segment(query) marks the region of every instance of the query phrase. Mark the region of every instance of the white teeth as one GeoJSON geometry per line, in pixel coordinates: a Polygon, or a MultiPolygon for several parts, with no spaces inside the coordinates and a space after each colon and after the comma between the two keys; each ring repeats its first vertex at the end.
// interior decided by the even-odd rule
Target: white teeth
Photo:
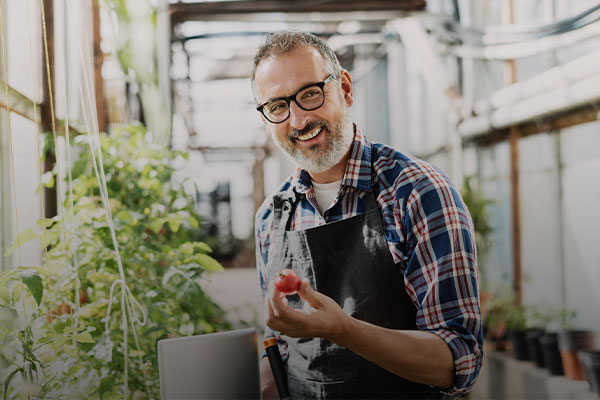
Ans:
{"type": "Polygon", "coordinates": [[[318,127],[312,131],[303,135],[297,137],[297,139],[301,141],[305,141],[313,138],[317,136],[319,133],[322,127],[318,127]]]}

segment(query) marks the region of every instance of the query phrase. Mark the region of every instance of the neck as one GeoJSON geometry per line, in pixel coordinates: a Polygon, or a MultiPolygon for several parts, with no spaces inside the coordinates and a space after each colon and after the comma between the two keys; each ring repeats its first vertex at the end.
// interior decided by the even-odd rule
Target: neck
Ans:
{"type": "MultiPolygon", "coordinates": [[[[345,154],[340,161],[327,170],[317,173],[308,171],[312,181],[321,184],[331,183],[343,179],[346,167],[352,148],[352,144],[353,140],[350,140],[345,154]]],[[[344,125],[346,130],[344,136],[347,134],[349,138],[354,138],[354,125],[348,117],[344,125]]]]}
{"type": "Polygon", "coordinates": [[[349,148],[345,156],[336,164],[327,170],[319,173],[314,173],[309,171],[310,176],[312,181],[320,184],[324,184],[338,181],[343,178],[350,152],[351,148],[349,148]]]}

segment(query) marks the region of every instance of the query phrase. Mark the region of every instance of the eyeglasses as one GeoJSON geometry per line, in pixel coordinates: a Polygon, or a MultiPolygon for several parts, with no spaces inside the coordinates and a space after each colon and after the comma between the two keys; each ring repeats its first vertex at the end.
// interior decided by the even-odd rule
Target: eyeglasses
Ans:
{"type": "Polygon", "coordinates": [[[292,100],[302,109],[306,111],[312,111],[322,106],[325,100],[324,87],[326,84],[336,79],[335,75],[330,75],[327,79],[322,82],[310,84],[300,89],[295,93],[289,96],[271,100],[258,106],[257,111],[261,112],[268,121],[275,124],[281,123],[287,120],[290,115],[290,104],[292,100]]]}

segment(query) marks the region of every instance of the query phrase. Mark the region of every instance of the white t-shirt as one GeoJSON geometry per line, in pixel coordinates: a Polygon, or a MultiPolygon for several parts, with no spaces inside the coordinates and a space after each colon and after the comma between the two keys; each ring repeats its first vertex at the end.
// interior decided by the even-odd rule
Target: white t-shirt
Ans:
{"type": "Polygon", "coordinates": [[[314,193],[318,204],[322,214],[331,206],[335,199],[339,191],[341,184],[342,180],[333,182],[322,184],[312,182],[313,188],[314,193]]]}

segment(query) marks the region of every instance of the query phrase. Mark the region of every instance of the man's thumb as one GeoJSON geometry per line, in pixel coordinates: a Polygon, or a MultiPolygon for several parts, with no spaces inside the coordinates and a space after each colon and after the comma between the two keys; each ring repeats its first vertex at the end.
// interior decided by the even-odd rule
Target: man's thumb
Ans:
{"type": "Polygon", "coordinates": [[[312,306],[316,306],[316,305],[320,304],[319,293],[312,289],[307,278],[303,279],[300,287],[298,293],[303,300],[307,302],[312,306]]]}

